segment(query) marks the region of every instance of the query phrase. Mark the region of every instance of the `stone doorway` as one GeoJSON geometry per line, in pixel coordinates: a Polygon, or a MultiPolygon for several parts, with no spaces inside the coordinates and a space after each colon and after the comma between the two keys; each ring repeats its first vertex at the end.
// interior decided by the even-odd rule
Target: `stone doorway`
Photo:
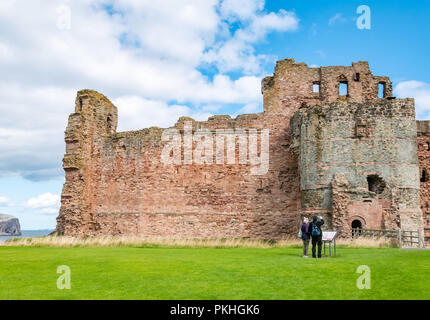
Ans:
{"type": "Polygon", "coordinates": [[[362,222],[359,220],[353,220],[351,226],[352,230],[352,234],[354,236],[352,237],[361,235],[362,231],[362,222]]]}

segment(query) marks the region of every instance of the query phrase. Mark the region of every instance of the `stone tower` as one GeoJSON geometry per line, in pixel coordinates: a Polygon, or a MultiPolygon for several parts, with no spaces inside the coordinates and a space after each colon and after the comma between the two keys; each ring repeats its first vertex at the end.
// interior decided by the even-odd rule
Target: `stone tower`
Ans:
{"type": "Polygon", "coordinates": [[[379,229],[399,229],[423,232],[423,221],[421,212],[419,166],[417,147],[417,130],[415,116],[415,108],[413,99],[396,99],[392,97],[392,88],[390,80],[386,77],[379,77],[371,75],[367,62],[360,62],[348,67],[309,68],[289,62],[287,68],[293,69],[287,74],[302,74],[295,83],[288,79],[284,92],[291,92],[292,97],[296,96],[295,104],[298,108],[291,120],[290,127],[293,150],[298,157],[300,175],[301,209],[301,216],[322,215],[326,217],[327,228],[338,230],[342,236],[350,236],[352,227],[379,229]],[[341,85],[346,86],[343,94],[339,89],[341,85]],[[378,98],[378,91],[382,89],[382,96],[378,98]]]}
{"type": "Polygon", "coordinates": [[[117,128],[118,116],[117,108],[103,95],[91,90],[83,90],[78,92],[75,103],[75,112],[70,115],[67,127],[65,133],[66,153],[63,159],[63,167],[65,171],[66,179],[61,196],[62,204],[59,217],[57,219],[57,233],[66,234],[74,233],[79,229],[79,234],[83,235],[91,233],[94,228],[92,213],[93,211],[91,198],[93,197],[93,186],[96,182],[97,178],[93,163],[96,159],[94,153],[103,142],[106,137],[115,133],[117,128]]]}
{"type": "Polygon", "coordinates": [[[349,236],[353,226],[424,231],[421,205],[430,208],[430,124],[421,123],[418,138],[413,99],[396,99],[392,97],[392,85],[388,77],[373,76],[367,62],[361,61],[346,67],[342,66],[310,68],[306,64],[287,59],[277,62],[273,75],[262,80],[264,113],[238,115],[235,119],[227,115],[214,116],[203,122],[182,116],[172,128],[153,127],[134,131],[116,132],[118,118],[117,109],[106,97],[96,91],[86,90],[78,92],[74,112],[70,115],[65,137],[66,151],[63,165],[67,179],[62,192],[60,215],[57,219],[57,233],[74,236],[91,235],[130,235],[184,238],[244,238],[279,239],[296,235],[302,215],[322,214],[326,217],[328,227],[340,231],[342,236],[349,236]],[[223,148],[207,154],[205,163],[185,161],[185,148],[194,154],[202,154],[198,132],[205,132],[215,144],[223,140],[223,148]],[[262,173],[254,174],[250,150],[239,141],[259,145],[254,155],[262,154],[263,132],[269,132],[267,148],[269,165],[262,173]],[[161,161],[163,151],[170,142],[163,138],[165,132],[175,132],[182,135],[177,139],[179,162],[167,164],[161,161]],[[185,137],[185,121],[189,124],[192,141],[185,137]],[[219,163],[228,154],[235,159],[219,163]],[[417,138],[421,149],[418,157],[417,138]],[[185,140],[193,143],[186,148],[185,140]]]}

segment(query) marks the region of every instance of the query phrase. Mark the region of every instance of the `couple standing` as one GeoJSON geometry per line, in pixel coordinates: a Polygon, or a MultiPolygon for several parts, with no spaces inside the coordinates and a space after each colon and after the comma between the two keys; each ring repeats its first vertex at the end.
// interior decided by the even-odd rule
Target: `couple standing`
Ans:
{"type": "Polygon", "coordinates": [[[312,239],[312,257],[316,259],[316,247],[318,244],[318,258],[321,258],[322,244],[322,232],[321,227],[324,223],[323,217],[319,216],[314,216],[313,221],[309,224],[309,219],[305,217],[301,226],[301,237],[303,241],[303,257],[308,258],[308,250],[310,239],[312,239]]]}

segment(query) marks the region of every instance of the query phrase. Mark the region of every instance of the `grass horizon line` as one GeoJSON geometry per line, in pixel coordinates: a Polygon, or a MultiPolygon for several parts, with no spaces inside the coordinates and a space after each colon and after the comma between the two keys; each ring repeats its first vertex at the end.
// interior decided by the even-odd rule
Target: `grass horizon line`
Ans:
{"type": "MultiPolygon", "coordinates": [[[[134,246],[168,247],[203,248],[268,248],[291,247],[298,247],[303,245],[302,240],[294,237],[288,237],[277,240],[273,240],[242,238],[185,238],[163,237],[116,236],[93,236],[75,237],[65,236],[50,235],[35,237],[10,239],[0,244],[0,246],[20,246],[49,247],[111,247],[134,246]]],[[[399,247],[397,242],[392,239],[376,238],[359,238],[353,239],[343,238],[339,238],[336,242],[337,246],[343,247],[360,248],[368,247],[371,248],[382,248],[399,247]]]]}

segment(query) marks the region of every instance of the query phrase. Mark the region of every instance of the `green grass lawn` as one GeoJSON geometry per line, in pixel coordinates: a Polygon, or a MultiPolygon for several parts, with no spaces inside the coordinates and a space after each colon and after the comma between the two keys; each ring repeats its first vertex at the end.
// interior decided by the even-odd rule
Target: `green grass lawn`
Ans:
{"type": "Polygon", "coordinates": [[[302,259],[300,247],[276,248],[179,248],[157,247],[83,247],[67,248],[41,247],[0,247],[0,299],[258,299],[430,299],[430,251],[410,251],[395,249],[338,248],[338,257],[319,259],[302,259]],[[356,271],[359,265],[368,265],[371,270],[371,290],[359,290],[355,284],[359,275],[356,271]],[[59,276],[56,272],[59,265],[68,265],[71,269],[71,290],[58,290],[56,283],[59,276]]]}

